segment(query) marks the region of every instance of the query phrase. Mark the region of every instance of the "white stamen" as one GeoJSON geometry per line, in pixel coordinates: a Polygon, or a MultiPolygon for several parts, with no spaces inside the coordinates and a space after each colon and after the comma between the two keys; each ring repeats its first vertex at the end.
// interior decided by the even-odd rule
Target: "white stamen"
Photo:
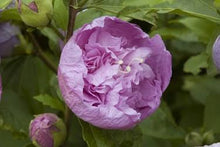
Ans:
{"type": "Polygon", "coordinates": [[[126,66],[126,71],[129,72],[131,71],[131,67],[130,66],[126,66]]]}
{"type": "Polygon", "coordinates": [[[141,58],[139,59],[140,63],[143,63],[144,61],[145,60],[141,58]]]}
{"type": "MultiPolygon", "coordinates": [[[[144,59],[142,58],[133,58],[129,63],[129,65],[128,63],[126,67],[124,72],[124,70],[119,70],[120,72],[125,73],[129,73],[131,70],[131,66],[130,65],[135,61],[137,61],[139,63],[144,63],[144,59]]],[[[124,63],[123,60],[119,60],[117,63],[120,65],[122,65],[124,63]]]]}
{"type": "Polygon", "coordinates": [[[131,65],[134,61],[138,61],[140,63],[144,63],[144,59],[142,58],[133,58],[128,65],[131,65]]]}
{"type": "Polygon", "coordinates": [[[118,63],[120,65],[124,63],[123,60],[119,60],[118,63]]]}

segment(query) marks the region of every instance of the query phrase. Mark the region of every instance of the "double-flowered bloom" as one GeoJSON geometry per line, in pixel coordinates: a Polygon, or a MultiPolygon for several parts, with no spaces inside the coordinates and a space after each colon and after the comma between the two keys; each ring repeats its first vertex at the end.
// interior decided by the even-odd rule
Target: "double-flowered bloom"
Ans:
{"type": "Polygon", "coordinates": [[[138,27],[136,25],[126,22],[114,17],[101,17],[96,19],[90,24],[86,24],[81,28],[74,32],[74,34],[63,49],[59,65],[58,74],[60,88],[66,103],[75,114],[82,119],[98,127],[109,129],[127,129],[133,127],[142,120],[154,112],[158,108],[162,94],[169,84],[171,76],[171,55],[166,49],[161,37],[157,35],[151,38],[138,27]]]}

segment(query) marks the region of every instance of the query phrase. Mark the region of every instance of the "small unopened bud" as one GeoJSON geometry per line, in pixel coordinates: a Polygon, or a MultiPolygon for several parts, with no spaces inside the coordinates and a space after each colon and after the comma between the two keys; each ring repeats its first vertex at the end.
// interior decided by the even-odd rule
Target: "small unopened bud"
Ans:
{"type": "Polygon", "coordinates": [[[216,40],[213,46],[213,59],[216,66],[219,71],[220,69],[220,35],[219,35],[216,40]]]}
{"type": "Polygon", "coordinates": [[[196,132],[192,132],[186,136],[185,141],[187,145],[192,146],[198,146],[202,145],[203,141],[203,140],[202,136],[198,133],[196,132]]]}
{"type": "Polygon", "coordinates": [[[17,0],[17,4],[18,10],[23,21],[26,24],[33,27],[39,27],[46,26],[49,22],[52,16],[53,9],[52,0],[35,0],[28,4],[23,3],[22,0],[17,0]]]}
{"type": "Polygon", "coordinates": [[[206,131],[203,135],[203,144],[209,144],[214,143],[215,138],[213,132],[211,131],[207,132],[206,131]]]}
{"type": "Polygon", "coordinates": [[[29,129],[29,133],[30,137],[33,142],[33,144],[39,147],[57,147],[61,145],[64,141],[66,136],[66,129],[65,125],[61,119],[54,114],[50,113],[45,113],[43,114],[37,115],[34,120],[31,121],[29,129]]]}

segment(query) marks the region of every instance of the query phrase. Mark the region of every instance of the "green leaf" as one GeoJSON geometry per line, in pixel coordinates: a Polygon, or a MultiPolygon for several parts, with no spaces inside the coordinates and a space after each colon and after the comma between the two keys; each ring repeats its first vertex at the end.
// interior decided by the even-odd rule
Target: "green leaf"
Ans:
{"type": "Polygon", "coordinates": [[[11,21],[12,20],[17,21],[21,21],[21,18],[19,14],[17,9],[6,9],[8,10],[4,10],[4,11],[0,13],[0,21],[11,21]]]}
{"type": "Polygon", "coordinates": [[[107,15],[107,13],[96,9],[90,8],[92,9],[90,9],[80,12],[76,18],[75,27],[75,29],[77,29],[81,27],[83,27],[81,26],[87,23],[89,23],[96,18],[101,17],[99,16],[107,15]]]}
{"type": "Polygon", "coordinates": [[[154,36],[155,34],[159,34],[165,39],[171,39],[176,38],[183,41],[190,42],[197,42],[198,40],[198,36],[196,36],[193,32],[186,28],[182,27],[174,27],[170,26],[172,27],[164,27],[156,30],[150,33],[152,34],[149,35],[154,36]]]}
{"type": "Polygon", "coordinates": [[[159,108],[149,117],[140,124],[143,134],[153,137],[155,137],[163,139],[183,139],[185,135],[185,133],[181,128],[176,125],[168,109],[169,109],[167,106],[163,105],[161,105],[165,108],[159,108]]]}
{"type": "Polygon", "coordinates": [[[64,112],[65,111],[64,104],[58,99],[52,97],[46,94],[43,95],[42,93],[41,95],[35,96],[34,99],[42,103],[43,105],[50,106],[50,107],[64,112]]]}
{"type": "Polygon", "coordinates": [[[130,18],[139,20],[148,22],[149,23],[153,25],[156,25],[156,20],[157,14],[153,12],[143,11],[140,7],[128,6],[124,8],[117,13],[117,16],[124,16],[130,18]]]}
{"type": "Polygon", "coordinates": [[[208,56],[207,54],[203,52],[203,53],[200,54],[192,57],[187,60],[184,65],[184,71],[189,73],[193,73],[191,74],[195,75],[199,74],[202,68],[207,68],[208,66],[208,56]]]}
{"type": "Polygon", "coordinates": [[[166,2],[172,3],[174,1],[172,0],[134,0],[136,1],[132,0],[127,0],[122,4],[132,6],[140,6],[147,5],[152,6],[160,4],[166,2]]]}
{"type": "MultiPolygon", "coordinates": [[[[101,9],[109,12],[116,13],[117,13],[129,6],[129,7],[133,6],[134,8],[138,5],[140,11],[146,13],[154,12],[156,11],[158,13],[173,13],[177,14],[182,15],[192,16],[206,19],[214,22],[220,24],[220,16],[217,12],[217,11],[213,5],[211,0],[206,0],[208,1],[202,0],[173,0],[170,4],[170,2],[163,3],[153,6],[155,7],[149,7],[151,6],[141,4],[141,6],[138,2],[141,0],[135,1],[132,5],[131,5],[124,0],[123,3],[118,3],[117,5],[113,5],[109,6],[108,3],[101,3],[94,5],[92,4],[87,7],[91,7],[101,9]],[[135,4],[134,4],[135,2],[137,3],[135,4]]],[[[145,0],[141,2],[143,3],[149,4],[149,1],[145,0]]],[[[126,15],[125,13],[123,14],[127,17],[129,17],[133,18],[129,15],[126,15]]]]}
{"type": "Polygon", "coordinates": [[[212,93],[217,93],[215,92],[219,91],[220,80],[215,79],[210,77],[202,76],[200,77],[190,76],[185,78],[184,83],[183,89],[189,91],[193,98],[198,102],[205,104],[206,100],[209,98],[212,93]]]}
{"type": "Polygon", "coordinates": [[[182,15],[193,16],[201,18],[204,18],[217,23],[220,24],[220,16],[217,12],[217,10],[213,7],[212,0],[174,0],[171,4],[167,3],[162,4],[155,6],[155,10],[158,10],[158,13],[174,13],[182,15]]]}
{"type": "Polygon", "coordinates": [[[1,0],[0,5],[0,9],[4,9],[5,8],[10,4],[12,0],[1,0]]]}
{"type": "Polygon", "coordinates": [[[124,131],[114,130],[106,130],[98,128],[87,123],[81,120],[80,121],[82,128],[83,137],[89,147],[123,147],[127,146],[132,147],[137,147],[141,145],[142,143],[142,135],[141,130],[137,127],[131,130],[124,131]]]}
{"type": "Polygon", "coordinates": [[[68,19],[68,9],[66,5],[65,5],[63,0],[54,0],[54,4],[53,17],[55,22],[58,27],[64,29],[62,30],[66,30],[67,29],[68,19]]]}
{"type": "Polygon", "coordinates": [[[182,24],[186,26],[186,27],[190,29],[189,30],[193,32],[197,35],[200,40],[207,44],[209,42],[210,36],[206,34],[213,34],[214,31],[217,26],[215,23],[208,21],[204,19],[197,18],[191,17],[186,17],[175,21],[172,22],[177,22],[182,24]]]}
{"type": "Polygon", "coordinates": [[[0,146],[3,147],[22,147],[29,142],[30,142],[30,139],[28,138],[24,140],[25,139],[17,139],[12,136],[12,134],[7,131],[4,131],[0,130],[0,146]]]}
{"type": "Polygon", "coordinates": [[[91,5],[87,7],[90,8],[94,8],[101,11],[111,13],[109,14],[114,15],[118,17],[122,17],[122,18],[124,17],[128,19],[137,19],[143,21],[145,21],[153,25],[155,25],[155,18],[154,14],[149,14],[147,13],[148,11],[143,10],[136,7],[131,7],[129,6],[127,7],[119,5],[119,6],[102,5],[91,5]]]}
{"type": "Polygon", "coordinates": [[[161,139],[145,135],[144,134],[144,138],[142,147],[172,147],[172,145],[171,140],[169,140],[161,139]]]}
{"type": "Polygon", "coordinates": [[[219,88],[217,92],[216,90],[214,94],[213,92],[206,100],[205,110],[204,125],[207,130],[211,130],[216,133],[220,133],[220,116],[219,118],[220,110],[220,101],[219,97],[220,95],[219,88]]]}
{"type": "Polygon", "coordinates": [[[30,56],[19,56],[21,57],[12,58],[6,61],[7,60],[2,60],[3,70],[2,74],[3,84],[4,89],[9,89],[15,91],[28,106],[35,114],[38,113],[42,112],[42,108],[43,108],[40,104],[33,100],[33,96],[40,95],[38,94],[47,92],[50,87],[49,84],[50,76],[54,74],[48,69],[48,68],[38,57],[30,56]]]}
{"type": "Polygon", "coordinates": [[[214,0],[214,5],[215,7],[220,8],[220,0],[214,0]]]}
{"type": "MultiPolygon", "coordinates": [[[[23,130],[18,130],[16,129],[12,126],[11,125],[2,123],[1,125],[0,123],[0,130],[3,130],[11,133],[15,139],[22,139],[27,138],[27,136],[26,132],[22,131],[23,130]]],[[[0,121],[4,121],[2,120],[0,119],[0,121]]]]}
{"type": "MultiPolygon", "coordinates": [[[[32,118],[32,113],[30,108],[26,102],[16,93],[10,90],[8,90],[4,89],[2,97],[2,100],[0,104],[0,114],[2,125],[2,129],[10,132],[13,134],[17,132],[18,135],[19,133],[20,132],[25,132],[27,133],[29,123],[32,118]]],[[[19,134],[23,136],[24,133],[21,133],[19,134]]]]}
{"type": "Polygon", "coordinates": [[[49,39],[48,44],[51,50],[55,53],[60,54],[60,49],[59,44],[61,41],[60,39],[53,29],[48,27],[45,27],[40,30],[42,34],[48,38],[49,39]]]}

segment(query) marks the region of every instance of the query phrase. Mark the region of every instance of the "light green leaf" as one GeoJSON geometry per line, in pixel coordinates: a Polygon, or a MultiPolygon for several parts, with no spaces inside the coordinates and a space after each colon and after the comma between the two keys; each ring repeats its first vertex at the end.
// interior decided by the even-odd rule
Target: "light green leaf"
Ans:
{"type": "Polygon", "coordinates": [[[169,109],[166,105],[161,106],[165,108],[161,109],[163,108],[158,108],[154,113],[140,124],[143,134],[153,137],[155,137],[163,139],[183,139],[185,134],[185,133],[181,128],[176,125],[168,109],[169,109]]]}
{"type": "Polygon", "coordinates": [[[182,24],[188,28],[189,28],[190,31],[193,32],[197,35],[200,40],[207,44],[209,41],[210,37],[211,36],[207,34],[213,34],[214,31],[217,26],[215,23],[208,21],[204,19],[197,18],[191,17],[187,17],[180,19],[173,22],[177,22],[182,24]]]}
{"type": "Polygon", "coordinates": [[[0,9],[4,9],[5,8],[10,4],[12,0],[1,0],[0,3],[0,9]]]}
{"type": "Polygon", "coordinates": [[[187,72],[191,73],[195,75],[199,74],[202,68],[207,68],[208,66],[208,55],[205,53],[201,53],[201,54],[194,56],[190,58],[185,62],[184,67],[184,71],[187,72]]]}
{"type": "Polygon", "coordinates": [[[46,94],[42,95],[43,94],[36,96],[35,95],[34,99],[42,103],[42,104],[50,107],[64,112],[65,108],[64,109],[64,105],[59,99],[55,98],[52,97],[46,94]]]}
{"type": "Polygon", "coordinates": [[[67,28],[68,20],[68,9],[65,5],[63,0],[54,0],[54,8],[53,17],[55,22],[58,27],[63,29],[64,30],[68,29],[67,28]]]}
{"type": "Polygon", "coordinates": [[[215,7],[220,8],[220,0],[214,0],[214,5],[215,7]]]}
{"type": "Polygon", "coordinates": [[[139,147],[142,143],[142,134],[140,129],[139,128],[139,127],[134,128],[131,130],[124,131],[114,130],[106,130],[95,127],[81,120],[80,121],[82,128],[83,137],[89,147],[123,147],[127,146],[132,147],[139,147]]]}

